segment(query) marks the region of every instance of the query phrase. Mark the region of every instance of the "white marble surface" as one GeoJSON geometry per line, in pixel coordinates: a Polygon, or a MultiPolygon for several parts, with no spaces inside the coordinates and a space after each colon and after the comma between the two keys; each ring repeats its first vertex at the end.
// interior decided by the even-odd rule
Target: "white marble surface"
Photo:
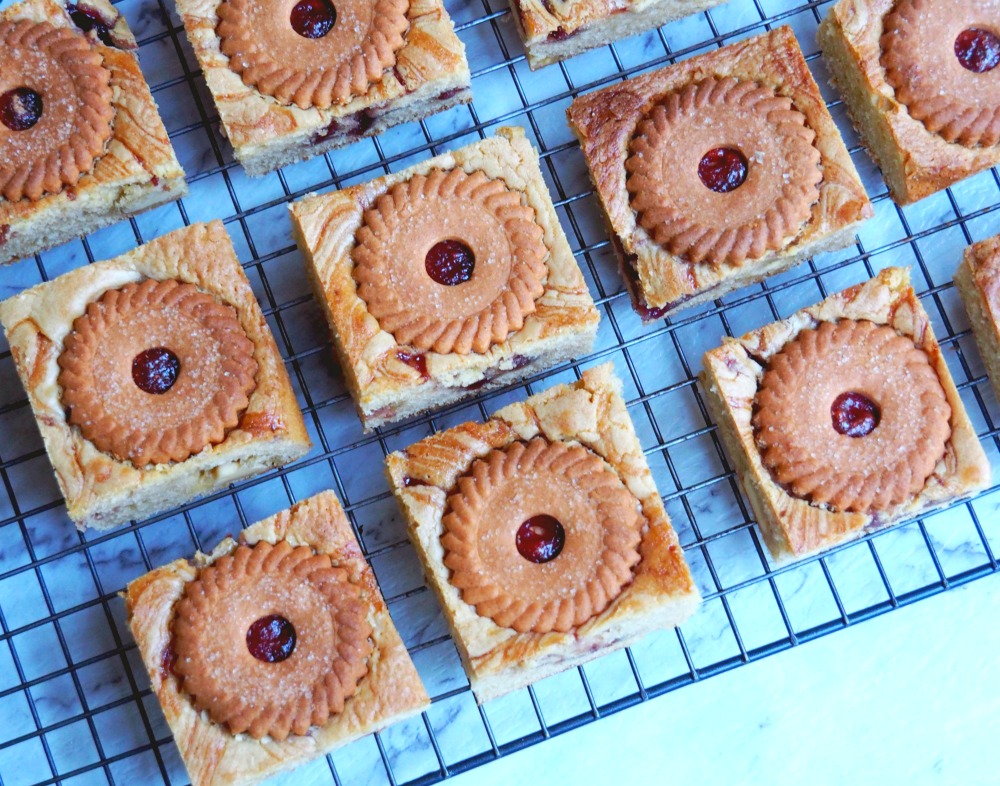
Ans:
{"type": "Polygon", "coordinates": [[[1000,596],[1000,576],[993,576],[652,700],[454,778],[455,786],[506,786],[511,783],[582,784],[638,783],[811,785],[834,784],[997,784],[996,741],[1000,723],[1000,626],[996,625],[1000,596]]]}

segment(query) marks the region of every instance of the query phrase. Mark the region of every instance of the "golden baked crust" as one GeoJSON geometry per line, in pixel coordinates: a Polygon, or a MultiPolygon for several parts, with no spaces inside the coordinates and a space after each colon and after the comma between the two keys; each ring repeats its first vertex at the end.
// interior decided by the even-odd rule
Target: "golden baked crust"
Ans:
{"type": "Polygon", "coordinates": [[[290,736],[283,741],[232,734],[209,719],[207,713],[197,711],[168,667],[173,658],[170,627],[175,604],[200,568],[234,552],[239,543],[226,538],[211,554],[196,554],[193,561],[177,560],[130,583],[123,594],[130,627],[157,697],[194,786],[240,786],[250,784],[323,755],[351,741],[424,710],[430,703],[419,677],[394,626],[375,579],[334,492],[324,492],[243,530],[238,542],[253,545],[261,541],[275,544],[285,539],[292,547],[307,546],[332,558],[334,565],[347,571],[351,582],[361,587],[374,648],[368,660],[368,671],[342,710],[321,727],[313,727],[307,736],[290,736]]]}
{"type": "MultiPolygon", "coordinates": [[[[186,183],[154,101],[131,49],[136,45],[123,16],[105,0],[87,0],[83,5],[114,24],[105,38],[116,46],[109,46],[92,31],[86,35],[103,58],[103,65],[111,74],[112,106],[114,113],[111,138],[89,173],[83,175],[75,185],[44,196],[37,201],[21,200],[13,202],[0,198],[0,264],[49,248],[134,214],[179,198],[187,193],[186,183]]],[[[58,28],[77,29],[60,0],[25,0],[0,12],[0,20],[9,21],[21,20],[44,21],[58,28]]]]}
{"type": "Polygon", "coordinates": [[[879,166],[894,201],[901,205],[907,205],[939,191],[963,179],[1000,163],[1000,145],[983,148],[970,148],[956,142],[950,143],[928,130],[922,122],[913,118],[905,106],[896,99],[895,92],[886,79],[885,69],[881,61],[883,22],[894,6],[894,0],[840,0],[827,14],[819,28],[818,40],[834,82],[843,96],[852,119],[869,151],[879,166]]]}
{"type": "Polygon", "coordinates": [[[996,397],[1000,401],[1000,235],[979,242],[966,249],[963,259],[956,272],[954,279],[970,319],[976,342],[985,365],[996,397]]]}
{"type": "Polygon", "coordinates": [[[219,0],[178,0],[177,5],[188,37],[216,105],[224,132],[233,146],[237,158],[251,176],[261,175],[287,164],[380,132],[391,125],[425,116],[471,100],[469,69],[464,49],[441,0],[411,0],[408,13],[409,25],[403,46],[396,54],[395,66],[386,70],[364,95],[326,109],[286,106],[246,85],[221,50],[221,41],[217,32],[219,0]]]}
{"type": "Polygon", "coordinates": [[[857,226],[874,213],[852,162],[790,28],[781,27],[769,32],[577,98],[566,112],[571,126],[578,136],[637,310],[647,320],[663,317],[784,270],[817,253],[846,246],[853,241],[857,226]],[[791,242],[744,265],[690,263],[665,251],[638,223],[629,199],[625,165],[633,135],[650,108],[665,94],[709,77],[756,81],[791,99],[795,108],[805,116],[808,127],[817,134],[814,144],[820,153],[823,176],[818,200],[809,219],[791,242]]]}
{"type": "Polygon", "coordinates": [[[365,427],[371,428],[505,384],[572,357],[579,357],[591,348],[599,317],[584,279],[563,232],[539,168],[538,156],[520,128],[499,128],[496,136],[429,160],[401,172],[329,194],[308,196],[290,205],[295,238],[307,261],[307,268],[331,329],[340,365],[365,427]],[[548,251],[545,290],[536,301],[536,311],[525,316],[522,328],[482,353],[420,353],[396,341],[392,334],[382,329],[358,293],[352,258],[356,234],[365,212],[393,185],[430,172],[458,168],[468,173],[479,171],[521,193],[544,231],[543,240],[548,251]]]}
{"type": "Polygon", "coordinates": [[[480,703],[629,644],[653,630],[677,626],[691,615],[700,599],[621,396],[621,384],[608,364],[585,371],[579,381],[571,385],[560,385],[500,410],[483,424],[468,423],[434,435],[387,457],[386,469],[389,482],[406,518],[409,534],[421,558],[428,582],[441,602],[476,697],[480,703]],[[538,437],[582,445],[602,458],[639,503],[647,524],[639,548],[641,558],[634,570],[634,578],[604,611],[568,633],[519,633],[475,612],[450,582],[442,540],[447,497],[475,460],[519,441],[526,442],[538,437]]]}
{"type": "Polygon", "coordinates": [[[725,337],[721,347],[705,353],[701,381],[707,393],[707,403],[775,562],[788,562],[952,502],[987,487],[991,469],[934,336],[929,318],[909,283],[908,269],[888,268],[869,281],[833,295],[818,304],[735,339],[725,337]],[[753,404],[766,363],[804,329],[843,319],[862,320],[889,326],[927,353],[952,411],[949,420],[951,433],[942,456],[921,491],[908,501],[876,513],[835,512],[790,495],[772,477],[762,463],[752,426],[753,404]]]}
{"type": "Polygon", "coordinates": [[[280,355],[223,225],[217,221],[178,230],[107,262],[85,266],[0,303],[0,322],[5,328],[14,359],[66,502],[68,514],[80,527],[108,528],[170,507],[301,456],[310,448],[303,420],[280,355]],[[149,278],[178,280],[192,284],[235,308],[245,332],[253,343],[257,372],[255,389],[237,427],[225,439],[180,463],[151,465],[141,469],[103,453],[67,423],[58,380],[58,357],[75,320],[89,303],[106,291],[149,278]]]}
{"type": "Polygon", "coordinates": [[[719,4],[725,0],[510,0],[514,19],[526,49],[530,68],[535,69],[597,47],[662,26],[674,20],[700,12],[719,4]]]}

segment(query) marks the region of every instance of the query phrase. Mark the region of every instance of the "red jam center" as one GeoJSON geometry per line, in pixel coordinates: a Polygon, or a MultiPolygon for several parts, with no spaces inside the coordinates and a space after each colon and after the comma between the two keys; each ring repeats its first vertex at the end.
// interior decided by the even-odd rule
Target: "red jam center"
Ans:
{"type": "Polygon", "coordinates": [[[427,273],[436,283],[446,286],[455,286],[469,280],[472,276],[475,265],[475,256],[471,249],[464,243],[458,240],[447,239],[436,243],[427,253],[425,260],[425,268],[427,273]]]}
{"type": "Polygon", "coordinates": [[[246,640],[248,651],[258,660],[269,663],[278,663],[288,658],[294,650],[296,642],[296,635],[293,625],[285,618],[279,615],[270,615],[256,620],[247,631],[246,640]]]}
{"type": "Polygon", "coordinates": [[[311,39],[317,39],[326,36],[334,26],[337,16],[336,10],[329,0],[301,0],[292,8],[290,19],[291,26],[299,36],[311,39]]]}
{"type": "Polygon", "coordinates": [[[159,347],[146,350],[139,354],[133,359],[132,368],[132,375],[134,383],[146,393],[159,395],[167,392],[175,383],[180,370],[180,361],[174,353],[165,348],[159,347]]]}
{"type": "Polygon", "coordinates": [[[986,73],[1000,66],[1000,37],[990,31],[979,28],[970,28],[960,33],[955,42],[954,49],[956,56],[963,67],[970,71],[977,73],[986,73]]]}
{"type": "Polygon", "coordinates": [[[699,163],[698,172],[700,179],[706,187],[718,193],[728,193],[738,188],[745,182],[748,171],[748,162],[746,158],[740,151],[733,148],[716,148],[706,153],[699,163]]]}
{"type": "Polygon", "coordinates": [[[516,546],[522,557],[536,564],[546,563],[556,558],[563,549],[565,538],[564,529],[558,520],[548,514],[540,514],[530,518],[522,523],[516,534],[516,546]]]}
{"type": "Polygon", "coordinates": [[[66,8],[74,24],[83,32],[95,31],[100,41],[109,47],[115,45],[110,35],[110,27],[106,20],[95,10],[90,8],[82,8],[75,4],[69,3],[66,8]]]}
{"type": "Polygon", "coordinates": [[[41,118],[43,111],[43,104],[41,95],[29,87],[18,87],[0,94],[0,121],[9,129],[15,131],[23,131],[32,128],[41,118]]]}
{"type": "Polygon", "coordinates": [[[845,392],[838,396],[831,406],[831,414],[833,426],[838,433],[854,438],[864,437],[872,432],[879,425],[881,414],[879,406],[872,400],[863,394],[856,392],[845,392]]]}

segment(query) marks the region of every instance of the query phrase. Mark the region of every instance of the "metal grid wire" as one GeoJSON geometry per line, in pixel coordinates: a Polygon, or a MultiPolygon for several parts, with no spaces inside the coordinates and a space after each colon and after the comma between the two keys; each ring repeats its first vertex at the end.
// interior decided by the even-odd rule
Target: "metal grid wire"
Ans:
{"type": "Polygon", "coordinates": [[[295,772],[294,783],[430,783],[655,696],[997,571],[999,487],[972,501],[782,569],[773,570],[695,382],[702,354],[724,334],[737,335],[803,307],[890,264],[909,264],[965,403],[995,468],[1000,466],[1000,408],[991,393],[950,278],[965,245],[1000,230],[1000,176],[989,171],[908,209],[896,208],[846,120],[816,53],[815,28],[829,2],[794,0],[741,0],[536,73],[528,70],[504,0],[450,0],[446,4],[469,51],[476,102],[251,182],[235,164],[170,0],[122,0],[121,7],[140,41],[140,58],[190,181],[190,197],[0,271],[0,297],[81,265],[113,256],[183,224],[213,218],[225,220],[286,361],[316,447],[306,459],[184,507],[107,533],[78,534],[69,523],[5,342],[0,344],[0,751],[0,784],[188,783],[127,627],[118,593],[127,582],[159,564],[212,547],[224,536],[323,488],[334,488],[348,511],[398,626],[434,702],[424,715],[357,742],[295,772]],[[435,431],[493,411],[609,358],[624,380],[630,411],[706,602],[690,623],[481,707],[475,704],[433,594],[428,591],[381,472],[383,455],[435,431]],[[329,349],[327,331],[291,237],[285,204],[305,193],[363,181],[491,133],[501,123],[522,125],[542,153],[543,169],[565,228],[603,315],[595,354],[466,405],[364,436],[329,349]],[[822,257],[756,286],[644,329],[630,310],[579,150],[562,117],[574,95],[770,28],[792,24],[875,202],[877,214],[847,251],[822,257]]]}

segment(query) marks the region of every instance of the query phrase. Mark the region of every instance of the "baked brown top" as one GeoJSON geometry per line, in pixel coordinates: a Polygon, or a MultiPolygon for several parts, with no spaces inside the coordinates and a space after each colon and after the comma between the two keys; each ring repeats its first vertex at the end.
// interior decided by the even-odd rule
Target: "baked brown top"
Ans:
{"type": "Polygon", "coordinates": [[[799,498],[840,511],[872,513],[907,501],[920,492],[945,452],[951,434],[950,419],[952,410],[928,354],[890,327],[863,320],[846,319],[803,330],[767,363],[755,401],[754,432],[762,460],[777,482],[799,498]]]}
{"type": "Polygon", "coordinates": [[[81,32],[44,22],[22,19],[15,21],[0,21],[0,195],[13,203],[25,198],[35,201],[47,193],[57,193],[67,186],[74,186],[102,154],[112,133],[111,74],[103,65],[101,56],[81,32]]]}
{"type": "Polygon", "coordinates": [[[140,468],[152,464],[183,461],[209,445],[219,444],[239,422],[254,390],[257,371],[253,342],[246,335],[235,309],[190,284],[174,280],[147,280],[109,291],[87,305],[85,313],[75,320],[58,361],[61,370],[58,379],[69,422],[100,450],[140,468]]]}
{"type": "Polygon", "coordinates": [[[887,81],[895,90],[896,98],[908,108],[910,115],[947,141],[970,147],[991,147],[1000,141],[1000,0],[901,0],[884,20],[881,61],[887,81]]]}
{"type": "Polygon", "coordinates": [[[364,214],[352,252],[358,294],[384,331],[392,333],[398,343],[440,353],[483,353],[493,345],[504,342],[511,333],[522,328],[525,316],[535,311],[535,303],[544,291],[548,251],[533,208],[523,203],[522,195],[499,179],[490,179],[481,170],[468,173],[458,167],[450,170],[435,169],[391,186],[364,214]]]}
{"type": "Polygon", "coordinates": [[[811,216],[821,183],[820,154],[813,144],[816,135],[790,99],[755,81],[727,78],[696,81],[659,98],[636,128],[625,165],[631,203],[640,224],[660,246],[689,262],[738,265],[786,245],[811,216]],[[721,175],[712,157],[730,161],[727,172],[721,175]]]}
{"type": "Polygon", "coordinates": [[[457,491],[448,498],[443,524],[444,563],[451,571],[450,581],[480,616],[491,617],[497,625],[525,633],[569,632],[604,611],[632,579],[632,569],[640,560],[638,549],[645,521],[632,494],[595,453],[581,446],[538,438],[526,443],[517,441],[474,462],[467,474],[458,480],[457,491]]]}
{"type": "Polygon", "coordinates": [[[404,46],[404,35],[409,25],[408,16],[409,0],[336,0],[335,4],[325,0],[301,0],[296,4],[283,0],[224,0],[218,7],[219,22],[217,28],[221,50],[229,59],[229,67],[241,76],[245,84],[285,105],[293,104],[302,109],[313,107],[324,109],[349,102],[352,98],[367,94],[371,86],[381,80],[383,73],[395,63],[397,52],[404,46]]]}
{"type": "Polygon", "coordinates": [[[323,726],[331,716],[340,713],[368,671],[367,661],[373,647],[360,586],[352,582],[346,569],[334,567],[329,556],[302,544],[295,548],[285,539],[273,545],[263,540],[252,546],[242,545],[198,572],[197,577],[185,585],[183,597],[177,602],[172,628],[176,660],[172,668],[197,708],[206,710],[215,722],[226,725],[233,734],[247,733],[256,738],[286,739],[290,733],[305,735],[311,726],[323,726]]]}
{"type": "MultiPolygon", "coordinates": [[[[782,249],[764,254],[759,264],[776,263],[787,255],[799,255],[874,214],[844,143],[833,121],[792,31],[784,25],[758,37],[748,38],[664,68],[639,75],[594,92],[578,96],[567,111],[568,121],[577,135],[601,203],[612,230],[623,246],[623,254],[636,271],[643,299],[650,308],[672,307],[725,282],[739,269],[727,264],[692,263],[667,251],[639,224],[627,184],[629,174],[625,168],[637,127],[662,97],[708,79],[756,82],[791,100],[795,110],[804,115],[807,128],[816,133],[812,144],[820,152],[822,176],[818,198],[807,221],[782,249]]],[[[739,195],[740,188],[724,196],[739,195]]],[[[730,146],[724,139],[715,144],[730,146]]]]}

